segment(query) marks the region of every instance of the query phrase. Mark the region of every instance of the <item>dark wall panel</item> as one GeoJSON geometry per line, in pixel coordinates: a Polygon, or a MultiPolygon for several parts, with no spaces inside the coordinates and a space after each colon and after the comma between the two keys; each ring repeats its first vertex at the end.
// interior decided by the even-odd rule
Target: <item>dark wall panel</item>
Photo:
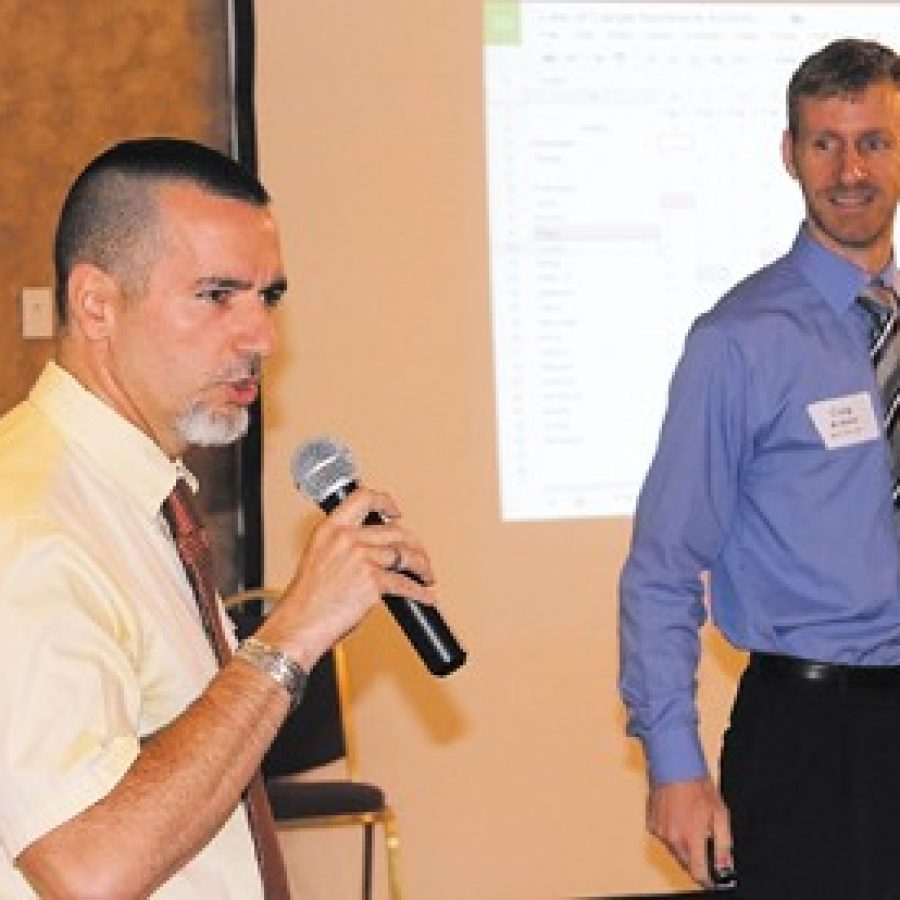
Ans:
{"type": "MultiPolygon", "coordinates": [[[[0,0],[0,153],[0,414],[22,399],[47,359],[55,353],[53,340],[25,340],[22,336],[20,289],[52,285],[52,234],[64,192],[76,173],[104,147],[123,138],[160,134],[192,138],[228,152],[231,144],[232,110],[229,40],[230,0],[0,0]]],[[[211,525],[220,580],[225,591],[244,581],[244,559],[249,545],[238,526],[239,450],[230,449],[191,454],[189,464],[201,478],[203,503],[211,525]]]]}
{"type": "Polygon", "coordinates": [[[22,340],[20,294],[21,287],[51,285],[51,239],[57,213],[67,183],[91,157],[111,142],[128,137],[164,133],[194,138],[227,151],[231,116],[227,16],[229,4],[223,0],[115,0],[0,0],[0,30],[4,51],[0,56],[0,357],[0,413],[22,398],[46,359],[53,354],[52,340],[22,340]]]}

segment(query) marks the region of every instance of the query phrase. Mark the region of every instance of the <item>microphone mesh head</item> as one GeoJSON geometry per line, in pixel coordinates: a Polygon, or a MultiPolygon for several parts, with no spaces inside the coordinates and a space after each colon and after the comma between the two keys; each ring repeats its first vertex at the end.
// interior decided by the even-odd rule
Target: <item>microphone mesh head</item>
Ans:
{"type": "Polygon", "coordinates": [[[297,448],[292,459],[291,470],[296,486],[314,501],[320,503],[337,489],[351,481],[356,480],[355,466],[349,450],[346,446],[331,438],[320,438],[309,441],[297,448]]]}

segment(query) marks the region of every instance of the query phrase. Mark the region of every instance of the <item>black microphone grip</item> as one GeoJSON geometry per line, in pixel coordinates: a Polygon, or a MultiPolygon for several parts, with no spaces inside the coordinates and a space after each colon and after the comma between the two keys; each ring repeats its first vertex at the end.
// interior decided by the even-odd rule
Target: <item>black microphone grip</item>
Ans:
{"type": "MultiPolygon", "coordinates": [[[[435,676],[444,677],[462,666],[466,659],[466,654],[455,638],[436,607],[430,604],[420,603],[410,598],[387,593],[382,598],[386,606],[429,671],[435,676]]],[[[328,514],[358,487],[356,481],[347,481],[320,501],[319,505],[328,514]]],[[[364,519],[363,526],[383,524],[387,521],[381,514],[373,510],[364,519]]],[[[416,573],[406,570],[399,570],[402,574],[420,584],[425,583],[416,573]]]]}

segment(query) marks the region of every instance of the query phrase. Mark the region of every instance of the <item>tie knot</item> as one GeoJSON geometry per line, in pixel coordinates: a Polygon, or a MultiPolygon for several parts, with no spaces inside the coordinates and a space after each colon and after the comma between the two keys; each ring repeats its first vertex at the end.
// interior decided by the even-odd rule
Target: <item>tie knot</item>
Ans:
{"type": "Polygon", "coordinates": [[[871,316],[882,322],[890,316],[897,308],[897,296],[893,288],[879,279],[875,279],[865,286],[858,297],[858,301],[871,316]]]}
{"type": "MultiPolygon", "coordinates": [[[[199,603],[214,603],[215,589],[214,566],[211,543],[193,498],[191,488],[180,478],[170,494],[162,504],[162,513],[169,526],[176,550],[199,603]]],[[[210,628],[211,611],[201,611],[208,633],[210,628]]]]}
{"type": "Polygon", "coordinates": [[[172,490],[162,505],[162,512],[176,541],[185,536],[203,531],[203,524],[190,488],[184,478],[178,478],[172,490]]]}
{"type": "Polygon", "coordinates": [[[871,341],[874,346],[891,330],[897,314],[897,296],[894,290],[878,278],[866,285],[857,298],[858,302],[870,317],[872,325],[871,341]]]}

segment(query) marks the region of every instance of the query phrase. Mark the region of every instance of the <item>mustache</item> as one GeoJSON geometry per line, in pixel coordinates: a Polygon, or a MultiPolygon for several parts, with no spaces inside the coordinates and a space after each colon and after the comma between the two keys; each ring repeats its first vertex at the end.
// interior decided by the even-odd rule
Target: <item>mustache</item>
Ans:
{"type": "Polygon", "coordinates": [[[262,365],[262,357],[257,354],[252,354],[226,366],[217,375],[217,381],[228,382],[253,381],[258,383],[260,381],[262,365]]]}

